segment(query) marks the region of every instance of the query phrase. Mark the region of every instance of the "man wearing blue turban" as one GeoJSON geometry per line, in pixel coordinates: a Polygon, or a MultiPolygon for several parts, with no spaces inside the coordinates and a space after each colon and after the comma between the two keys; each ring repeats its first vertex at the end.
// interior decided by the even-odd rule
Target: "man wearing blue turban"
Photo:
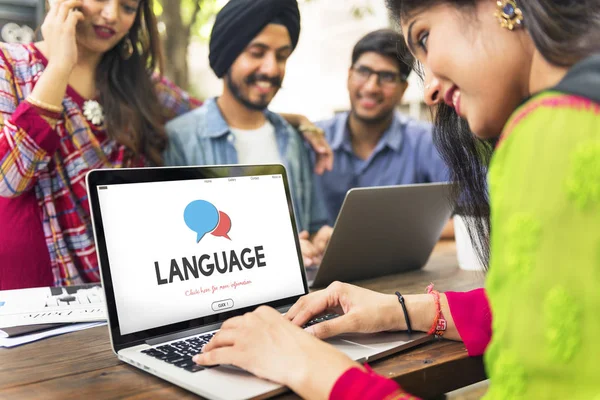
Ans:
{"type": "Polygon", "coordinates": [[[268,110],[268,106],[281,86],[285,73],[286,63],[298,43],[300,31],[300,14],[296,0],[230,0],[217,15],[210,39],[210,66],[218,77],[223,79],[223,92],[221,96],[207,100],[201,107],[170,122],[166,127],[169,138],[169,145],[164,156],[166,165],[262,164],[267,163],[283,163],[286,167],[300,235],[305,265],[315,264],[317,253],[309,240],[309,235],[315,233],[326,224],[327,216],[323,201],[315,189],[313,178],[311,158],[302,138],[284,118],[268,110]]]}
{"type": "Polygon", "coordinates": [[[287,30],[289,37],[290,53],[294,50],[298,42],[300,31],[300,15],[296,0],[250,0],[242,1],[238,0],[228,2],[219,13],[216,18],[211,35],[209,60],[211,66],[217,77],[222,78],[234,62],[256,36],[269,24],[279,24],[287,30]]]}

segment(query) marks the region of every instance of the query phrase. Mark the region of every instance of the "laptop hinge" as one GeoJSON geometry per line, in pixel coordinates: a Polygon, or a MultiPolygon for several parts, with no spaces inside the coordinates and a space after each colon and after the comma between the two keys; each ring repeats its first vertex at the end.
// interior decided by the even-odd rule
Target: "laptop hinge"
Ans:
{"type": "MultiPolygon", "coordinates": [[[[156,337],[146,340],[145,343],[152,346],[171,341],[191,336],[199,335],[208,332],[216,330],[220,328],[222,324],[222,322],[213,324],[191,329],[171,334],[156,337]]],[[[284,313],[288,311],[291,307],[291,305],[276,308],[277,311],[284,313]]]]}

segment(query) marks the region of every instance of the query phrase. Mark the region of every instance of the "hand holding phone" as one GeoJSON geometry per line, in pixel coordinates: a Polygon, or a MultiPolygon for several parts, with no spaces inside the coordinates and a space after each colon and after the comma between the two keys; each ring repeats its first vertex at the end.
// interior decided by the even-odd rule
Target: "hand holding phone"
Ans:
{"type": "Polygon", "coordinates": [[[66,72],[70,73],[77,62],[76,25],[85,18],[81,10],[82,0],[49,0],[49,9],[41,28],[42,33],[48,52],[49,66],[59,67],[66,72]]]}

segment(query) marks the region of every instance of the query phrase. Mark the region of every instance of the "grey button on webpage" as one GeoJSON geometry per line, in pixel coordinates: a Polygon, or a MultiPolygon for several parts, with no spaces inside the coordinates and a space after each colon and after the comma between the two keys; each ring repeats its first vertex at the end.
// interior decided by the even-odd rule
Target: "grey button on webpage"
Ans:
{"type": "Polygon", "coordinates": [[[227,300],[223,300],[217,301],[212,303],[212,307],[213,311],[219,311],[232,308],[234,304],[233,300],[231,299],[225,299],[227,300]]]}

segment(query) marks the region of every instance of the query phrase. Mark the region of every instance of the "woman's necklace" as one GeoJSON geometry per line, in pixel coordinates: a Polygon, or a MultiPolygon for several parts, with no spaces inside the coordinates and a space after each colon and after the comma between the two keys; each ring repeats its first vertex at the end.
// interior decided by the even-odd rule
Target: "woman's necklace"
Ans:
{"type": "Polygon", "coordinates": [[[104,116],[103,109],[99,102],[95,100],[85,100],[83,107],[83,113],[87,120],[98,127],[104,123],[104,116]]]}

